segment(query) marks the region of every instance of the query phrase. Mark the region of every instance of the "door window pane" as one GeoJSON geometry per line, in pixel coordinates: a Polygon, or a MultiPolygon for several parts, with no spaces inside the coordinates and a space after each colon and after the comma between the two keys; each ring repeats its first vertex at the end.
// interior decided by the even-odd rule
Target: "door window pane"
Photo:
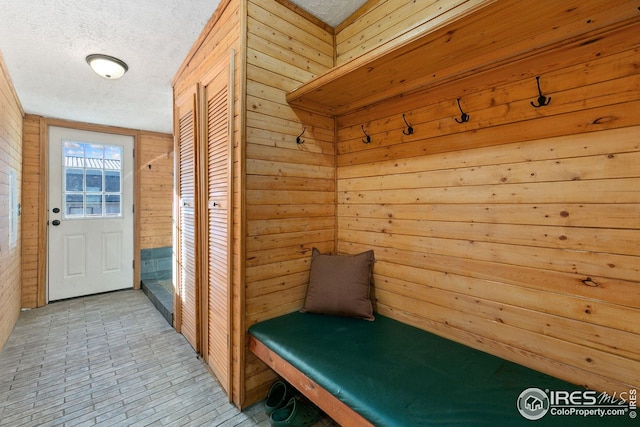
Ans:
{"type": "Polygon", "coordinates": [[[104,150],[104,146],[95,144],[85,144],[85,161],[86,167],[90,167],[103,168],[104,150]]]}
{"type": "Polygon", "coordinates": [[[105,173],[105,191],[109,193],[120,192],[121,188],[120,171],[105,170],[104,175],[105,173]]]}
{"type": "Polygon", "coordinates": [[[90,169],[86,169],[86,187],[85,191],[90,192],[102,192],[102,170],[90,169]]]}
{"type": "Polygon", "coordinates": [[[120,164],[122,157],[122,152],[123,148],[120,146],[115,146],[111,145],[109,146],[104,146],[105,150],[105,155],[104,157],[107,164],[104,169],[120,169],[120,164]]]}
{"type": "Polygon", "coordinates": [[[65,206],[65,216],[71,217],[84,216],[84,194],[66,194],[64,206],[65,206]]]}
{"type": "Polygon", "coordinates": [[[86,194],[86,203],[85,214],[88,216],[102,216],[102,201],[103,197],[102,194],[86,194]]]}
{"type": "Polygon", "coordinates": [[[67,192],[76,191],[84,191],[84,173],[83,169],[78,169],[68,168],[65,172],[65,189],[67,192]]]}
{"type": "Polygon", "coordinates": [[[78,218],[82,217],[113,216],[118,217],[122,216],[122,187],[121,183],[123,147],[117,146],[67,140],[63,141],[64,171],[63,175],[65,191],[63,197],[65,217],[78,218]]]}
{"type": "Polygon", "coordinates": [[[117,215],[121,214],[121,196],[119,195],[110,194],[105,196],[105,211],[106,215],[117,215]]]}

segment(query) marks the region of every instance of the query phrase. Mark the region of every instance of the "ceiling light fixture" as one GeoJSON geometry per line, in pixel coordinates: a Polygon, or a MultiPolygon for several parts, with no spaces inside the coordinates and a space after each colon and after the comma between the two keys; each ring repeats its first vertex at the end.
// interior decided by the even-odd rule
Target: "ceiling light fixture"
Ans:
{"type": "Polygon", "coordinates": [[[128,67],[126,63],[117,58],[101,54],[91,54],[86,57],[86,60],[95,73],[106,79],[119,79],[128,71],[128,67]]]}

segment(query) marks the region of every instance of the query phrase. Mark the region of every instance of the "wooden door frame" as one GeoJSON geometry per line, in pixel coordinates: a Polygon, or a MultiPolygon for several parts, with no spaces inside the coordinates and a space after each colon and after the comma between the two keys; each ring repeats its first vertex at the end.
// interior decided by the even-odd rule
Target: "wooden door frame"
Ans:
{"type": "Polygon", "coordinates": [[[133,223],[133,250],[134,262],[133,289],[140,289],[140,189],[138,184],[140,180],[140,155],[136,156],[135,152],[140,153],[140,131],[131,129],[56,119],[48,118],[40,118],[39,122],[40,144],[40,157],[39,165],[40,169],[39,194],[40,201],[39,208],[38,253],[39,264],[38,269],[37,306],[43,306],[47,304],[48,271],[48,220],[49,172],[48,168],[49,154],[49,127],[53,126],[79,130],[129,136],[133,137],[134,141],[133,200],[134,204],[133,223]]]}

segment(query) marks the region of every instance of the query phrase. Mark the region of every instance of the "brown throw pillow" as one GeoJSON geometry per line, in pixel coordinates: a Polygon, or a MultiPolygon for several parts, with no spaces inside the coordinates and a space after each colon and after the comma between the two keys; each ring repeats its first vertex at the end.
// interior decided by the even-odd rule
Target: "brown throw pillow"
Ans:
{"type": "Polygon", "coordinates": [[[370,286],[372,266],[374,261],[374,251],[370,250],[356,255],[323,255],[314,247],[312,251],[310,277],[303,312],[325,314],[361,318],[369,320],[374,320],[373,312],[370,297],[370,286]]]}

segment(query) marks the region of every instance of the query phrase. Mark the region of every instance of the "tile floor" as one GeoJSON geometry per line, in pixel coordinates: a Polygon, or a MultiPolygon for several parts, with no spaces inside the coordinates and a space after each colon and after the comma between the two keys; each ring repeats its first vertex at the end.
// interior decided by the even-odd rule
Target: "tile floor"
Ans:
{"type": "MultiPolygon", "coordinates": [[[[186,426],[265,427],[271,425],[259,403],[242,412],[227,401],[227,397],[217,382],[183,337],[175,332],[141,291],[129,290],[51,303],[44,307],[21,313],[15,328],[0,355],[0,427],[39,426],[186,426]]],[[[320,421],[316,426],[335,426],[330,419],[320,421]]]]}

